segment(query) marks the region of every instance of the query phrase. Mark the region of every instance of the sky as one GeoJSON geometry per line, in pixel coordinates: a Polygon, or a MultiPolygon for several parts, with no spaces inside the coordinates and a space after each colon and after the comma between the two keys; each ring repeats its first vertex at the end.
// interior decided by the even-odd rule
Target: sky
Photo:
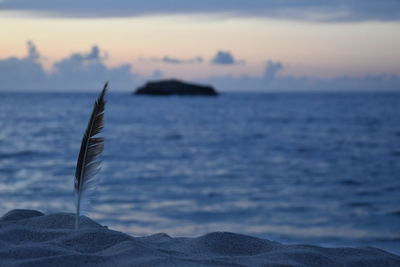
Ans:
{"type": "Polygon", "coordinates": [[[107,79],[115,91],[131,91],[149,80],[175,78],[212,85],[222,91],[400,91],[400,1],[396,0],[251,0],[205,0],[201,1],[171,0],[130,1],[124,0],[89,0],[85,1],[71,0],[0,0],[0,92],[27,91],[97,91],[107,79]]]}

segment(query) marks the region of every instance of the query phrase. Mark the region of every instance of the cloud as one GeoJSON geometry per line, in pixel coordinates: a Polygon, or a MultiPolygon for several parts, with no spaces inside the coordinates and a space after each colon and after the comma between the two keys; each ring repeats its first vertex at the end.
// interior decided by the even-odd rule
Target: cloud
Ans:
{"type": "Polygon", "coordinates": [[[54,63],[53,68],[54,72],[46,72],[39,61],[41,57],[39,52],[33,42],[27,42],[28,54],[26,57],[20,58],[13,57],[4,59],[0,59],[0,91],[30,91],[34,90],[41,91],[85,91],[96,90],[102,82],[109,80],[115,90],[132,90],[138,85],[144,81],[146,77],[141,77],[133,73],[131,65],[127,64],[112,68],[106,66],[104,62],[104,56],[99,47],[93,46],[89,52],[85,53],[75,53],[54,63]]]}
{"type": "Polygon", "coordinates": [[[89,72],[93,69],[97,69],[97,71],[102,71],[107,70],[106,66],[102,63],[104,57],[100,55],[100,49],[96,46],[92,46],[91,50],[87,53],[75,53],[68,57],[54,63],[55,74],[60,74],[60,73],[64,75],[70,73],[78,72],[82,73],[89,72]]]}
{"type": "Polygon", "coordinates": [[[150,80],[158,80],[163,78],[164,76],[163,72],[158,69],[154,70],[152,74],[147,78],[150,80]]]}
{"type": "Polygon", "coordinates": [[[84,59],[89,60],[101,60],[100,51],[100,50],[97,45],[93,46],[92,45],[91,51],[82,57],[84,57],[84,59]]]}
{"type": "Polygon", "coordinates": [[[276,75],[284,69],[284,64],[280,62],[268,60],[266,64],[265,70],[261,76],[250,76],[244,75],[239,77],[227,76],[215,76],[200,80],[196,80],[196,82],[214,85],[218,90],[225,91],[245,91],[268,92],[302,92],[306,91],[327,92],[334,92],[341,91],[345,92],[362,91],[400,91],[400,76],[394,75],[381,74],[360,76],[361,77],[342,76],[329,79],[320,79],[312,77],[303,76],[281,75],[276,75]]]}
{"type": "Polygon", "coordinates": [[[243,60],[237,61],[232,54],[228,51],[224,51],[220,50],[221,51],[217,51],[217,52],[213,58],[212,57],[211,63],[219,65],[228,65],[243,64],[244,62],[243,60]]]}
{"type": "Polygon", "coordinates": [[[160,58],[154,57],[153,57],[149,59],[142,59],[140,60],[147,61],[158,62],[172,64],[192,64],[201,63],[203,62],[203,58],[199,56],[187,59],[182,59],[174,57],[166,56],[160,58]]]}
{"type": "Polygon", "coordinates": [[[229,51],[218,51],[214,57],[211,62],[215,64],[228,65],[236,64],[235,63],[235,61],[232,55],[229,51]]]}
{"type": "MultiPolygon", "coordinates": [[[[125,64],[115,67],[108,67],[105,63],[105,54],[98,46],[93,46],[88,52],[74,53],[54,63],[52,72],[45,71],[41,63],[42,56],[33,42],[27,42],[27,55],[21,58],[13,57],[0,59],[0,91],[87,91],[98,90],[105,81],[109,80],[113,91],[132,91],[149,79],[159,79],[165,77],[161,70],[156,70],[150,75],[145,77],[136,74],[131,64],[125,64]]],[[[320,91],[400,91],[400,76],[381,74],[369,75],[357,77],[343,76],[330,79],[321,79],[310,77],[287,75],[282,73],[285,68],[285,64],[279,61],[268,60],[263,74],[259,76],[243,76],[239,77],[225,76],[216,76],[194,81],[214,85],[219,91],[257,91],[261,92],[280,91],[320,91]]]]}
{"type": "Polygon", "coordinates": [[[222,0],[214,1],[208,0],[198,1],[176,0],[158,0],[140,1],[118,0],[111,1],[101,0],[89,0],[85,1],[75,0],[61,0],[57,1],[51,0],[10,0],[0,2],[0,10],[24,11],[37,13],[43,15],[69,17],[128,17],[149,15],[188,14],[221,14],[232,17],[234,16],[249,17],[272,18],[295,20],[316,21],[360,21],[375,20],[386,21],[398,21],[400,18],[400,1],[396,0],[364,0],[360,1],[354,0],[332,0],[328,1],[314,0],[284,0],[276,1],[254,0],[250,1],[242,0],[222,0]]]}
{"type": "Polygon", "coordinates": [[[163,61],[161,62],[176,64],[189,64],[198,63],[202,63],[203,61],[202,57],[196,57],[189,59],[183,59],[175,58],[167,56],[164,56],[161,60],[163,61]]]}
{"type": "Polygon", "coordinates": [[[30,41],[27,41],[28,56],[21,58],[12,57],[0,60],[0,85],[2,89],[11,90],[18,88],[24,87],[28,84],[33,87],[38,88],[42,82],[47,79],[44,69],[41,64],[37,61],[40,57],[40,55],[34,44],[30,41]]]}
{"type": "Polygon", "coordinates": [[[49,74],[50,84],[61,84],[64,90],[75,90],[79,89],[84,90],[90,90],[98,87],[99,80],[110,80],[111,83],[116,90],[126,89],[132,86],[142,79],[137,75],[133,73],[131,64],[126,64],[111,68],[106,66],[104,62],[105,56],[103,56],[98,46],[93,46],[89,52],[85,53],[75,53],[66,58],[59,60],[53,64],[54,72],[49,74]]]}
{"type": "Polygon", "coordinates": [[[284,67],[282,63],[281,62],[277,62],[269,60],[268,62],[267,60],[267,65],[264,73],[264,77],[269,80],[270,80],[275,78],[277,73],[283,70],[284,67]]]}
{"type": "Polygon", "coordinates": [[[35,45],[32,41],[28,41],[27,44],[28,54],[27,58],[30,60],[34,61],[40,59],[41,57],[41,56],[37,49],[35,45]]]}

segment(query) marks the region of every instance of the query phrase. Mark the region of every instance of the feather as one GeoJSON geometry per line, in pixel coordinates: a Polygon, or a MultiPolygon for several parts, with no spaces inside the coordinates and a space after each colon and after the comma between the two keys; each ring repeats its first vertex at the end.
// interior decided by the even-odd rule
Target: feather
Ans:
{"type": "Polygon", "coordinates": [[[75,229],[79,229],[79,221],[81,202],[85,193],[92,188],[95,176],[99,171],[101,162],[97,157],[102,153],[104,146],[104,137],[94,137],[101,132],[104,126],[105,95],[108,88],[108,81],[95,102],[91,116],[84,134],[82,140],[81,146],[77,162],[74,182],[74,186],[76,197],[76,208],[75,229]]]}

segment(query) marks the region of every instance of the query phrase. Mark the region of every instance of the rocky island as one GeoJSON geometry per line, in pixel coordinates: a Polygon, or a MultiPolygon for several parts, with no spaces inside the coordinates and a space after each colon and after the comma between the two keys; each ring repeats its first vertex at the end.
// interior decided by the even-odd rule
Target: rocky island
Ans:
{"type": "Polygon", "coordinates": [[[173,79],[168,80],[164,80],[147,82],[144,86],[138,88],[133,94],[140,95],[188,95],[215,96],[219,95],[213,87],[209,86],[201,85],[185,82],[179,80],[173,79]]]}

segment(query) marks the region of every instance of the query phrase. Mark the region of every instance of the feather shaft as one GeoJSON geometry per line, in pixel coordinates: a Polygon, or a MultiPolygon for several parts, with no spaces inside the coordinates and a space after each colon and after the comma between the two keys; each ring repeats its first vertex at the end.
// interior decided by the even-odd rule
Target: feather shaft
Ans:
{"type": "Polygon", "coordinates": [[[104,126],[105,95],[108,89],[108,81],[95,102],[87,127],[83,136],[80,150],[77,162],[74,182],[74,186],[76,197],[76,206],[75,229],[79,229],[79,221],[81,202],[86,191],[89,190],[93,182],[94,177],[99,171],[101,162],[98,158],[102,152],[104,147],[104,138],[100,137],[94,137],[103,130],[104,126]]]}

